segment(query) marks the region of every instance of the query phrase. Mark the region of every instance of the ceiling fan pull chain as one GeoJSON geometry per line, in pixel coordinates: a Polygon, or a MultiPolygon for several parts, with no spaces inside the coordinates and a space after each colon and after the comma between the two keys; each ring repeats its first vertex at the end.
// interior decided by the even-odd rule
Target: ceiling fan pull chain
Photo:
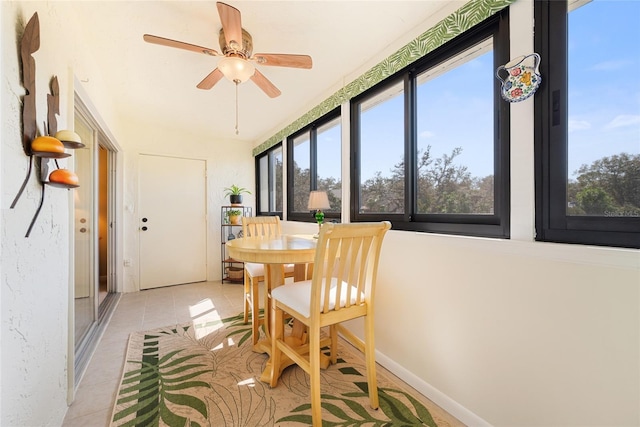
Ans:
{"type": "Polygon", "coordinates": [[[237,80],[235,80],[236,102],[235,109],[236,107],[236,121],[235,125],[236,135],[240,134],[239,133],[238,124],[238,91],[239,81],[237,80]]]}

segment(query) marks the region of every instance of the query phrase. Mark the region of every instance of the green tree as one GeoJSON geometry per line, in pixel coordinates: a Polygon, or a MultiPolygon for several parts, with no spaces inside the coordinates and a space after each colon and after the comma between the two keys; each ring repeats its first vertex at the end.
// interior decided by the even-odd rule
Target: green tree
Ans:
{"type": "Polygon", "coordinates": [[[615,208],[615,202],[611,196],[606,191],[599,187],[592,186],[588,186],[577,193],[576,197],[579,205],[583,212],[585,212],[591,215],[605,215],[605,213],[615,208]]]}
{"type": "MultiPolygon", "coordinates": [[[[294,212],[304,212],[308,211],[308,201],[310,189],[310,168],[302,169],[294,161],[294,177],[293,181],[294,201],[294,212]]],[[[327,192],[331,208],[326,212],[341,212],[341,181],[333,177],[317,178],[317,189],[327,192]]]]}
{"type": "Polygon", "coordinates": [[[626,215],[640,215],[640,155],[622,153],[598,159],[589,165],[584,164],[575,172],[577,176],[575,180],[568,183],[567,192],[569,204],[568,213],[575,215],[605,215],[609,212],[622,212],[626,215]]]}
{"type": "MultiPolygon", "coordinates": [[[[472,177],[467,166],[456,164],[456,159],[462,152],[462,148],[458,147],[438,158],[432,156],[430,145],[418,154],[417,177],[417,213],[470,214],[490,214],[494,212],[494,176],[472,177]]],[[[583,165],[575,172],[576,178],[567,185],[568,214],[573,215],[620,215],[631,216],[640,215],[640,155],[622,153],[597,160],[589,165],[583,165]]],[[[380,170],[360,186],[361,213],[403,213],[405,206],[405,165],[402,159],[384,176],[380,170]]],[[[295,211],[306,212],[309,187],[309,169],[302,170],[294,163],[294,173],[295,211]]],[[[340,205],[341,181],[331,177],[318,180],[318,188],[328,192],[332,210],[337,210],[340,205]]]]}
{"type": "Polygon", "coordinates": [[[361,186],[361,204],[360,208],[361,212],[372,213],[397,213],[397,199],[402,196],[392,194],[392,188],[398,186],[396,182],[394,186],[393,178],[383,177],[381,172],[377,171],[373,177],[366,180],[361,186]]]}
{"type": "Polygon", "coordinates": [[[283,164],[282,159],[278,157],[275,160],[274,171],[275,169],[275,212],[283,212],[283,200],[284,196],[283,183],[283,164]]]}
{"type": "Polygon", "coordinates": [[[317,183],[317,189],[327,192],[328,197],[331,208],[326,210],[326,212],[341,212],[341,196],[342,188],[341,181],[333,177],[328,177],[326,178],[318,178],[317,183]]]}
{"type": "Polygon", "coordinates": [[[307,206],[310,188],[310,168],[302,169],[294,162],[294,177],[292,185],[294,193],[293,198],[294,201],[293,212],[304,212],[309,210],[307,206]]]}
{"type": "MultiPolygon", "coordinates": [[[[461,147],[456,148],[449,154],[445,154],[438,158],[433,158],[431,152],[431,146],[427,146],[425,150],[418,153],[417,200],[417,213],[493,213],[493,176],[478,178],[472,177],[466,166],[456,164],[455,160],[463,152],[461,147]]],[[[404,161],[400,161],[391,170],[390,176],[383,176],[380,171],[376,172],[373,178],[366,180],[361,187],[361,198],[362,202],[361,211],[365,212],[388,213],[404,213],[405,202],[404,187],[404,161]]]]}
{"type": "Polygon", "coordinates": [[[456,165],[455,160],[462,152],[462,147],[457,147],[449,154],[444,154],[439,158],[433,158],[431,154],[431,146],[427,146],[423,152],[419,153],[418,172],[418,213],[493,213],[493,175],[481,178],[472,176],[465,165],[456,165]]]}

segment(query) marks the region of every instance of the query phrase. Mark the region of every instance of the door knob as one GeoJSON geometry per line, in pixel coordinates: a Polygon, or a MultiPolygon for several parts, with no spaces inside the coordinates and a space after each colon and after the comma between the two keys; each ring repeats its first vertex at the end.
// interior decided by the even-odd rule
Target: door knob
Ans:
{"type": "Polygon", "coordinates": [[[148,227],[144,226],[140,229],[142,229],[142,231],[147,231],[148,227]]]}
{"type": "Polygon", "coordinates": [[[88,230],[84,227],[83,227],[78,230],[82,233],[84,233],[88,230]]]}
{"type": "Polygon", "coordinates": [[[148,220],[145,216],[143,219],[142,217],[142,222],[147,222],[148,220]]]}

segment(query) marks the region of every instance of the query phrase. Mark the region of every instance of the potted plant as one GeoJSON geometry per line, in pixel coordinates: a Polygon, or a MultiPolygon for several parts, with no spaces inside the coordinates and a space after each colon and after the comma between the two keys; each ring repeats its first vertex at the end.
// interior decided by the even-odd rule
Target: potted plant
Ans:
{"type": "Polygon", "coordinates": [[[231,209],[226,211],[226,214],[229,220],[229,224],[235,225],[239,224],[240,217],[242,216],[242,211],[238,209],[231,209]]]}
{"type": "Polygon", "coordinates": [[[229,196],[230,204],[233,206],[238,206],[242,205],[242,194],[252,194],[249,190],[243,187],[240,187],[234,184],[229,187],[225,188],[225,196],[229,196]]]}

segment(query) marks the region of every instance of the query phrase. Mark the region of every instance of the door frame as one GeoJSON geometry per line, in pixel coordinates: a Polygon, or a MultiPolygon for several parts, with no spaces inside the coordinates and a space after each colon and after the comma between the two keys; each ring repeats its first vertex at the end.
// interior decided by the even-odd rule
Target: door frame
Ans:
{"type": "MultiPolygon", "coordinates": [[[[109,272],[108,277],[108,290],[113,296],[108,298],[97,308],[97,319],[83,341],[83,348],[78,352],[81,360],[76,359],[74,299],[74,255],[75,247],[73,233],[75,221],[73,192],[69,191],[69,271],[67,369],[67,401],[69,405],[74,401],[76,389],[101,336],[123,290],[124,276],[122,265],[124,241],[123,236],[123,205],[122,198],[124,186],[123,153],[119,144],[88,95],[78,78],[74,75],[73,84],[70,89],[68,108],[67,112],[69,128],[73,128],[76,111],[98,131],[97,145],[104,147],[108,152],[108,214],[109,218],[107,260],[109,272]]],[[[97,174],[97,146],[93,172],[97,174]]],[[[97,237],[96,240],[95,262],[97,263],[97,237]]],[[[93,201],[97,205],[97,192],[93,201]]],[[[98,274],[96,269],[96,280],[98,274]]]]}
{"type": "MultiPolygon", "coordinates": [[[[137,196],[136,205],[140,208],[141,192],[140,175],[141,171],[140,160],[141,156],[148,156],[174,159],[198,161],[202,161],[204,168],[204,175],[203,179],[204,189],[203,199],[204,215],[204,257],[204,281],[209,280],[209,262],[208,258],[209,252],[209,227],[208,184],[209,163],[206,158],[151,152],[153,151],[141,151],[137,153],[137,171],[138,175],[137,182],[137,196]]],[[[138,214],[136,225],[136,230],[138,235],[137,242],[137,253],[138,279],[136,282],[136,291],[142,291],[142,270],[140,228],[139,224],[141,224],[140,211],[138,214]]],[[[196,284],[201,282],[192,282],[196,284]]]]}

